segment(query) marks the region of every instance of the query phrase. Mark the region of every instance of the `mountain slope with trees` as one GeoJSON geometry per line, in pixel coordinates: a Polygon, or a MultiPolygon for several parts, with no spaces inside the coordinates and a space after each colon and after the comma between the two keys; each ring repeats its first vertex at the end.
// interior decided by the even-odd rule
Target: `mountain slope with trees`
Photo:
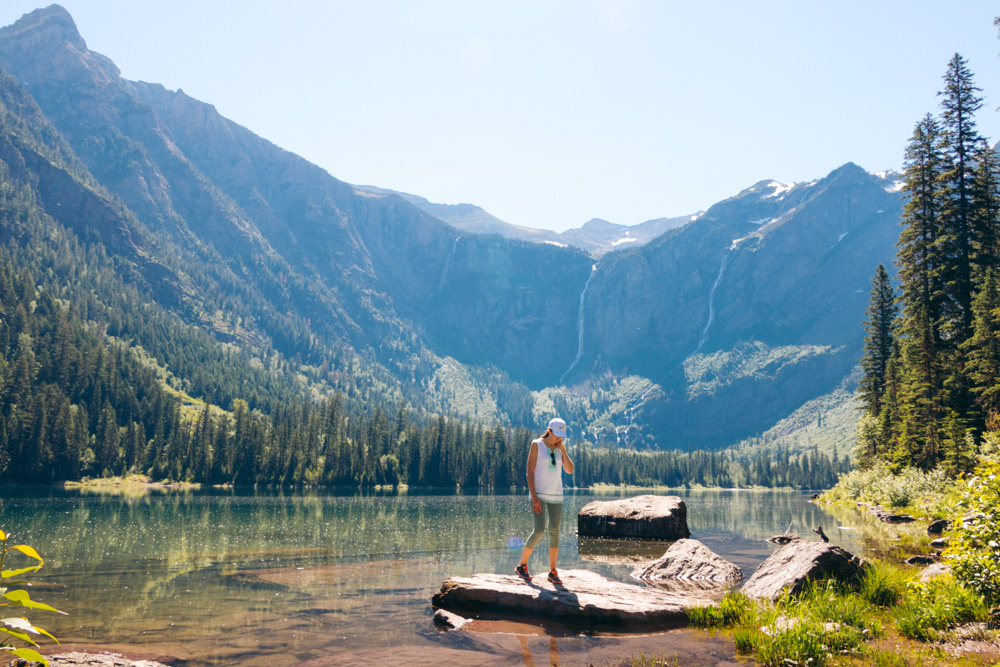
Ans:
{"type": "Polygon", "coordinates": [[[0,30],[0,60],[6,133],[0,147],[11,188],[30,194],[40,223],[23,235],[5,218],[2,230],[17,271],[30,270],[39,287],[74,305],[81,319],[135,350],[184,393],[233,415],[239,400],[269,416],[295,404],[320,405],[340,391],[357,415],[395,414],[404,404],[418,424],[475,415],[505,428],[543,424],[556,409],[572,419],[593,445],[653,449],[719,448],[766,431],[805,403],[833,391],[850,372],[860,354],[862,335],[850,324],[864,317],[864,288],[872,265],[889,262],[900,203],[893,181],[848,165],[817,181],[794,185],[765,180],[644,246],[607,253],[597,261],[581,250],[458,231],[395,195],[356,189],[221,116],[212,106],[154,84],[124,80],[111,60],[89,50],[67,11],[52,5],[0,30]]]}

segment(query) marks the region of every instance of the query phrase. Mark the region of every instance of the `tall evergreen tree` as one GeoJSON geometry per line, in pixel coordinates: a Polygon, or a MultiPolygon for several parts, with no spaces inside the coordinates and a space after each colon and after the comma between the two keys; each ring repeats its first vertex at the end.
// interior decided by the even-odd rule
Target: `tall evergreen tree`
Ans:
{"type": "Polygon", "coordinates": [[[983,282],[973,304],[974,320],[973,334],[966,344],[968,355],[967,371],[971,380],[973,394],[978,405],[985,417],[985,426],[991,430],[1000,430],[1000,289],[993,270],[988,268],[985,273],[983,282]]]}
{"type": "Polygon", "coordinates": [[[886,383],[887,368],[893,351],[897,310],[894,291],[889,275],[884,266],[880,263],[873,278],[869,304],[866,313],[864,350],[861,362],[863,375],[859,387],[863,408],[871,416],[876,417],[881,413],[886,383]]]}
{"type": "Polygon", "coordinates": [[[917,311],[923,310],[927,313],[936,349],[939,338],[938,328],[942,312],[943,291],[940,274],[943,259],[938,256],[939,249],[938,242],[941,232],[942,195],[940,181],[945,166],[942,151],[942,134],[940,124],[928,113],[916,126],[905,154],[904,188],[906,202],[901,222],[902,228],[897,246],[897,264],[901,286],[901,299],[906,320],[905,329],[912,330],[917,311]]]}
{"type": "Polygon", "coordinates": [[[947,295],[942,334],[952,348],[959,346],[970,334],[972,325],[973,265],[977,261],[976,252],[976,170],[980,160],[983,141],[976,128],[975,112],[983,106],[983,98],[977,94],[982,90],[974,85],[972,75],[963,57],[956,53],[949,63],[944,79],[944,88],[941,92],[942,123],[946,169],[941,175],[942,195],[941,221],[944,233],[938,239],[945,262],[942,268],[942,277],[947,295]]]}

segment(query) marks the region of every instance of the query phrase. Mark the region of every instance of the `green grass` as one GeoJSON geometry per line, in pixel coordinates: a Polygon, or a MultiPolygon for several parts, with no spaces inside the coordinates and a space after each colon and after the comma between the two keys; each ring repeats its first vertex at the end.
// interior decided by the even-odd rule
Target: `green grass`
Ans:
{"type": "Polygon", "coordinates": [[[937,641],[943,632],[963,623],[986,621],[989,612],[982,597],[961,585],[950,577],[942,577],[930,586],[916,582],[911,582],[901,603],[892,610],[892,617],[899,632],[904,636],[921,641],[937,641]]]}
{"type": "Polygon", "coordinates": [[[730,591],[716,604],[704,607],[686,609],[689,621],[694,625],[702,627],[730,627],[738,625],[752,625],[756,620],[756,606],[746,595],[738,591],[730,591]]]}
{"type": "Polygon", "coordinates": [[[906,593],[910,577],[909,573],[897,567],[877,561],[870,563],[860,584],[859,596],[873,606],[885,609],[893,607],[902,600],[906,593]]]}
{"type": "Polygon", "coordinates": [[[787,594],[774,603],[751,600],[740,592],[730,592],[714,605],[687,611],[691,625],[731,629],[737,654],[752,656],[757,665],[774,666],[806,665],[817,667],[833,664],[857,664],[902,667],[923,663],[918,651],[892,652],[869,645],[871,641],[897,635],[923,642],[937,641],[957,625],[986,619],[988,613],[982,597],[948,576],[928,586],[913,581],[912,569],[877,561],[870,564],[861,580],[844,583],[829,581],[816,582],[797,595],[787,594]]]}

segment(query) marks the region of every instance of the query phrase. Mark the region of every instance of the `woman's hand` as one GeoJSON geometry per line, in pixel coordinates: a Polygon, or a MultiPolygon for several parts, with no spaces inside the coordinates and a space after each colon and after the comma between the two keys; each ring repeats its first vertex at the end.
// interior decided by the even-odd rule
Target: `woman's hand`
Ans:
{"type": "Polygon", "coordinates": [[[532,508],[535,514],[539,514],[542,512],[542,508],[540,499],[536,496],[532,495],[532,508]]]}

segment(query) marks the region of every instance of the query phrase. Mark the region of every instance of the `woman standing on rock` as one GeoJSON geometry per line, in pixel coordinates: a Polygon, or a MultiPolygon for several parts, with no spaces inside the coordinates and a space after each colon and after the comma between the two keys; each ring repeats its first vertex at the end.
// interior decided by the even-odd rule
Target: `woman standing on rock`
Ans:
{"type": "Polygon", "coordinates": [[[527,480],[533,512],[534,528],[524,547],[516,573],[529,582],[531,578],[527,568],[527,561],[544,534],[548,532],[550,572],[547,579],[554,584],[563,584],[556,570],[563,502],[562,470],[570,474],[574,472],[574,464],[568,455],[563,439],[566,435],[566,424],[561,418],[554,418],[549,423],[545,435],[531,442],[527,464],[527,480]],[[548,526],[546,531],[546,516],[548,520],[548,526]]]}

